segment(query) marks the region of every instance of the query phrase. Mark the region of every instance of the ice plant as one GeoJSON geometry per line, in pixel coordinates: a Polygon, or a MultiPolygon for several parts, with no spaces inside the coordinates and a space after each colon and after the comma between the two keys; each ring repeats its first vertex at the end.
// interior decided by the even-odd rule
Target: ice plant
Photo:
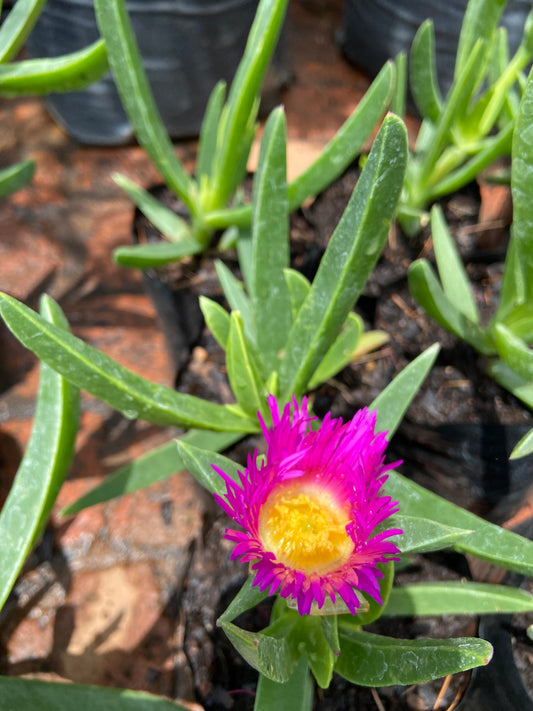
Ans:
{"type": "Polygon", "coordinates": [[[379,578],[384,577],[378,565],[394,558],[399,549],[387,538],[402,532],[398,529],[375,530],[390,516],[398,511],[398,504],[382,493],[387,471],[399,463],[384,464],[385,433],[375,433],[376,413],[363,408],[348,422],[326,416],[318,429],[311,429],[306,397],[300,407],[295,399],[284,407],[280,417],[277,399],[271,395],[268,400],[274,426],[268,428],[259,414],[267,445],[266,455],[258,465],[257,452],[248,457],[246,469],[240,476],[240,485],[216,467],[228,487],[225,497],[215,496],[218,503],[244,531],[226,529],[225,538],[237,542],[231,556],[250,563],[255,575],[254,584],[264,591],[295,600],[300,614],[309,614],[314,603],[321,610],[328,595],[334,604],[338,594],[353,615],[361,607],[358,592],[365,592],[381,604],[379,578]]]}

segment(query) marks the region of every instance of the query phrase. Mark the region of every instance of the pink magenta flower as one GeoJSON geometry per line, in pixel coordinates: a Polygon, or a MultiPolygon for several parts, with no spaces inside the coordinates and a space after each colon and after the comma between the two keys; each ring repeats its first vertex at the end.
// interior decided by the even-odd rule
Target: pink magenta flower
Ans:
{"type": "Polygon", "coordinates": [[[310,613],[312,604],[321,609],[328,595],[334,605],[338,594],[353,615],[361,607],[358,591],[365,592],[381,604],[378,578],[384,577],[376,564],[397,559],[398,547],[386,539],[403,531],[396,528],[374,533],[377,526],[399,510],[398,503],[381,493],[388,471],[399,463],[384,464],[384,454],[387,444],[385,433],[375,433],[376,414],[362,408],[348,423],[326,416],[318,429],[311,431],[306,397],[300,408],[295,398],[285,406],[281,415],[275,396],[268,396],[273,425],[269,430],[259,414],[267,445],[266,456],[257,464],[257,452],[248,456],[247,465],[238,483],[215,467],[226,483],[226,497],[215,496],[218,503],[244,531],[226,529],[225,538],[236,542],[231,557],[250,563],[255,575],[254,584],[264,591],[294,600],[301,615],[310,613]]]}

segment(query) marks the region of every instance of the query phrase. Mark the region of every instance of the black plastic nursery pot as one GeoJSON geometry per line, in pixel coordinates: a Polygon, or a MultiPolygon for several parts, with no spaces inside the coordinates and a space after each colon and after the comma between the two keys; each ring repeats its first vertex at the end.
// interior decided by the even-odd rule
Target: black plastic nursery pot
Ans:
{"type": "MultiPolygon", "coordinates": [[[[144,65],[159,111],[172,139],[198,135],[208,97],[216,82],[223,79],[230,83],[241,58],[259,0],[128,0],[126,4],[143,59],[144,65]]],[[[84,144],[117,145],[132,141],[133,132],[122,106],[112,78],[110,73],[83,91],[52,95],[46,98],[46,105],[53,118],[73,137],[84,144]]],[[[81,49],[99,37],[92,0],[47,0],[40,17],[27,41],[27,51],[34,57],[56,56],[81,49]]],[[[263,96],[265,103],[273,103],[288,79],[286,55],[282,38],[275,53],[265,83],[263,96]]]]}
{"type": "MultiPolygon", "coordinates": [[[[373,0],[367,3],[356,0],[344,0],[342,19],[342,48],[347,58],[360,68],[371,75],[376,75],[386,61],[401,52],[409,53],[413,38],[420,25],[429,17],[434,20],[438,76],[442,91],[447,92],[453,78],[455,59],[461,25],[468,0],[448,0],[444,2],[437,0],[373,0]]],[[[508,31],[510,53],[514,52],[519,44],[526,18],[532,4],[527,0],[509,0],[503,12],[501,23],[508,31]]]]}

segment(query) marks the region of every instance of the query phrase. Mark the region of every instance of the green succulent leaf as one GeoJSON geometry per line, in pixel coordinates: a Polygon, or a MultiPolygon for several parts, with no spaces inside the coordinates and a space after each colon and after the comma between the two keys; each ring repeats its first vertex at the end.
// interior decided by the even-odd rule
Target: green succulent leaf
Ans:
{"type": "Polygon", "coordinates": [[[456,246],[450,234],[442,211],[439,206],[434,206],[431,212],[431,226],[435,256],[444,293],[452,305],[468,319],[473,323],[479,324],[479,312],[474,298],[469,280],[456,246]]]}
{"type": "Polygon", "coordinates": [[[173,424],[178,426],[236,432],[255,431],[257,425],[250,420],[237,414],[228,407],[215,404],[190,395],[178,393],[171,389],[151,382],[127,369],[102,352],[90,346],[62,329],[50,324],[26,306],[6,294],[0,294],[0,312],[9,328],[20,341],[44,362],[59,373],[72,384],[84,389],[132,419],[143,419],[161,425],[173,424]]]}
{"type": "Polygon", "coordinates": [[[507,314],[523,303],[533,303],[533,219],[531,211],[531,196],[533,192],[533,146],[530,138],[533,124],[533,69],[524,91],[513,134],[511,174],[511,184],[513,204],[513,223],[510,242],[506,258],[499,304],[495,317],[495,321],[503,321],[507,314]]]}
{"type": "Polygon", "coordinates": [[[401,528],[403,533],[388,539],[397,545],[402,554],[427,552],[439,550],[453,545],[472,533],[472,530],[451,526],[422,517],[397,514],[387,520],[387,528],[401,528]]]}
{"type": "Polygon", "coordinates": [[[245,660],[254,668],[269,679],[278,683],[284,683],[289,680],[296,666],[298,660],[291,650],[285,635],[278,638],[262,632],[250,632],[242,629],[230,622],[224,621],[219,621],[219,625],[223,630],[233,645],[245,660]]]}
{"type": "Polygon", "coordinates": [[[314,689],[307,661],[303,656],[295,667],[288,681],[282,684],[271,680],[260,673],[257,689],[254,711],[279,711],[284,708],[289,708],[293,711],[311,711],[313,705],[314,689]]]}
{"type": "Polygon", "coordinates": [[[149,219],[159,232],[170,241],[177,244],[184,244],[198,245],[197,241],[193,239],[190,225],[172,210],[162,204],[158,199],[125,176],[115,172],[112,176],[115,183],[125,191],[130,198],[145,216],[149,219]]]}
{"type": "Polygon", "coordinates": [[[192,196],[193,182],[174,153],[174,148],[159,114],[143,65],[142,59],[126,8],[125,0],[95,0],[94,5],[96,18],[101,35],[104,39],[110,66],[125,111],[135,131],[136,137],[159,171],[167,184],[186,204],[192,215],[197,213],[198,207],[192,196]]]}
{"type": "Polygon", "coordinates": [[[187,711],[187,708],[162,697],[143,692],[86,685],[47,681],[11,676],[1,676],[0,681],[0,695],[4,709],[16,709],[20,711],[34,711],[37,698],[40,711],[70,711],[75,708],[79,711],[92,711],[96,709],[105,709],[105,711],[187,711]]]}
{"type": "Polygon", "coordinates": [[[227,345],[226,361],[229,383],[236,400],[246,414],[254,417],[258,411],[265,410],[267,394],[260,373],[260,364],[255,356],[253,347],[247,340],[244,333],[242,320],[239,312],[233,311],[230,318],[230,327],[227,345]]]}
{"type": "Polygon", "coordinates": [[[173,242],[159,242],[140,245],[124,246],[116,248],[113,253],[113,258],[116,263],[122,266],[134,268],[147,269],[159,267],[203,251],[204,247],[196,240],[184,238],[181,242],[177,243],[173,242]]]}
{"type": "Polygon", "coordinates": [[[235,597],[230,604],[218,619],[217,624],[225,621],[230,622],[243,613],[260,603],[269,596],[268,592],[261,591],[258,587],[253,585],[254,576],[250,575],[245,582],[235,597]]]}
{"type": "Polygon", "coordinates": [[[242,282],[237,279],[226,265],[218,259],[215,263],[215,267],[220,284],[232,312],[239,312],[242,319],[244,331],[250,343],[256,344],[256,332],[252,304],[250,298],[246,293],[242,282]]]}
{"type": "Polygon", "coordinates": [[[0,170],[0,197],[6,197],[24,186],[32,180],[35,170],[35,162],[32,160],[26,160],[4,169],[0,170]]]}
{"type": "Polygon", "coordinates": [[[385,242],[402,185],[407,157],[407,143],[405,125],[396,117],[390,114],[384,121],[347,207],[328,245],[309,293],[291,328],[279,372],[279,385],[283,400],[287,400],[293,392],[297,394],[304,392],[311,377],[340,331],[379,256],[385,242]]]}
{"type": "Polygon", "coordinates": [[[531,429],[517,444],[513,449],[510,456],[510,459],[517,459],[528,455],[533,453],[533,429],[531,429]]]}
{"type": "Polygon", "coordinates": [[[29,59],[7,64],[0,65],[0,95],[9,97],[24,94],[35,95],[78,90],[87,86],[104,75],[108,68],[106,49],[103,41],[99,40],[86,48],[69,54],[54,58],[38,59],[29,59]]]}
{"type": "Polygon", "coordinates": [[[342,627],[340,631],[341,653],[335,666],[335,671],[350,682],[363,686],[412,685],[487,664],[492,656],[492,646],[484,640],[472,638],[438,639],[398,639],[377,635],[364,631],[342,627]]]}
{"type": "Polygon", "coordinates": [[[0,63],[8,62],[15,57],[22,48],[27,38],[39,16],[46,0],[18,0],[12,7],[9,13],[0,26],[0,63]]]}
{"type": "Polygon", "coordinates": [[[533,352],[524,341],[516,336],[507,328],[502,324],[495,323],[493,332],[498,352],[502,360],[514,371],[522,378],[533,383],[533,352]]]}
{"type": "Polygon", "coordinates": [[[304,275],[297,271],[289,268],[284,270],[284,274],[289,292],[291,306],[292,320],[295,320],[301,307],[310,291],[311,285],[309,281],[304,275]]]}
{"type": "Polygon", "coordinates": [[[202,185],[202,181],[209,180],[211,173],[217,147],[217,138],[221,116],[226,94],[226,83],[223,81],[218,81],[210,95],[202,122],[198,144],[198,150],[196,172],[197,179],[200,185],[202,185]]]}
{"type": "Polygon", "coordinates": [[[319,194],[348,168],[360,152],[386,110],[392,96],[394,81],[394,68],[392,62],[387,62],[368,89],[355,110],[325,147],[319,157],[302,173],[289,183],[288,190],[290,210],[294,210],[308,198],[319,194]]]}
{"type": "MultiPolygon", "coordinates": [[[[67,474],[73,456],[79,416],[79,392],[46,365],[42,364],[35,416],[31,437],[6,501],[0,513],[0,552],[2,563],[0,570],[0,610],[5,602],[28,555],[40,536],[50,513],[58,492],[67,474]]],[[[41,310],[45,319],[57,325],[58,329],[68,328],[65,318],[56,303],[45,297],[41,303],[41,310]]]]}
{"type": "Polygon", "coordinates": [[[243,55],[230,88],[228,98],[221,121],[217,144],[217,150],[212,166],[212,181],[213,191],[211,208],[224,205],[235,189],[235,175],[240,182],[238,166],[245,166],[251,142],[251,135],[258,108],[258,98],[263,79],[281,31],[289,0],[260,0],[243,55]]]}
{"type": "Polygon", "coordinates": [[[480,38],[472,48],[465,65],[460,74],[454,82],[448,95],[445,103],[431,134],[431,141],[427,143],[425,152],[420,162],[418,179],[423,187],[431,181],[435,166],[448,142],[452,127],[464,113],[473,94],[478,84],[478,71],[480,63],[484,56],[484,41],[480,38]]]}
{"type": "Polygon", "coordinates": [[[446,295],[429,263],[423,259],[418,259],[411,264],[408,270],[408,281],[410,292],[414,298],[437,323],[471,345],[484,355],[490,355],[494,352],[487,342],[487,338],[478,325],[467,318],[446,295]]]}
{"type": "MultiPolygon", "coordinates": [[[[469,59],[479,38],[490,40],[498,24],[507,0],[469,0],[462,24],[456,57],[455,76],[456,81],[462,75],[469,63],[469,59]]],[[[478,76],[484,76],[484,72],[478,76]]]]}
{"type": "Polygon", "coordinates": [[[204,296],[199,296],[200,307],[206,323],[209,329],[221,347],[226,351],[230,329],[230,314],[218,303],[204,296]]]}
{"type": "Polygon", "coordinates": [[[183,464],[195,479],[207,490],[211,493],[215,493],[222,496],[226,493],[226,486],[223,479],[213,468],[215,466],[220,469],[232,479],[239,482],[239,467],[236,463],[220,454],[201,448],[181,439],[177,441],[178,451],[183,464]]]}
{"type": "Polygon", "coordinates": [[[299,616],[295,626],[291,633],[298,648],[306,656],[309,667],[319,686],[324,689],[328,688],[332,678],[334,665],[336,657],[324,634],[321,616],[314,616],[311,615],[303,617],[299,616]]]}
{"type": "Polygon", "coordinates": [[[496,565],[527,575],[533,575],[533,542],[525,538],[486,521],[411,481],[393,470],[389,475],[385,488],[388,495],[399,502],[402,515],[420,517],[424,517],[430,511],[432,520],[445,525],[472,531],[470,535],[466,536],[454,544],[454,549],[461,552],[469,553],[496,565]]]}
{"type": "Polygon", "coordinates": [[[500,385],[506,389],[523,402],[531,409],[533,409],[533,382],[522,377],[501,360],[496,360],[488,364],[487,369],[488,374],[500,385]]]}
{"type": "MultiPolygon", "coordinates": [[[[495,135],[487,137],[479,147],[479,151],[455,169],[445,173],[437,182],[427,186],[424,194],[425,200],[429,202],[438,198],[459,190],[476,179],[478,175],[498,158],[509,154],[511,149],[511,141],[514,127],[514,123],[510,122],[495,135]]],[[[466,154],[462,154],[462,160],[466,159],[466,154]]]]}
{"type": "Polygon", "coordinates": [[[356,314],[350,312],[343,329],[330,348],[325,355],[309,382],[308,389],[312,390],[341,371],[352,359],[361,337],[363,329],[363,323],[361,318],[356,314]]]}
{"type": "Polygon", "coordinates": [[[291,323],[291,311],[289,294],[283,270],[289,267],[289,222],[286,177],[286,131],[283,110],[279,108],[273,111],[266,124],[261,145],[258,169],[254,179],[252,234],[252,267],[249,287],[252,298],[257,345],[266,367],[274,370],[279,354],[286,342],[291,323]]]}
{"type": "Polygon", "coordinates": [[[422,117],[436,123],[439,118],[443,103],[438,83],[436,68],[435,39],[433,22],[428,19],[420,27],[415,36],[411,47],[410,62],[410,86],[415,103],[422,117]]]}
{"type": "Polygon", "coordinates": [[[508,586],[466,581],[448,581],[442,582],[417,583],[393,588],[383,614],[387,616],[418,616],[465,615],[496,614],[528,612],[533,611],[533,595],[523,590],[508,586]]]}

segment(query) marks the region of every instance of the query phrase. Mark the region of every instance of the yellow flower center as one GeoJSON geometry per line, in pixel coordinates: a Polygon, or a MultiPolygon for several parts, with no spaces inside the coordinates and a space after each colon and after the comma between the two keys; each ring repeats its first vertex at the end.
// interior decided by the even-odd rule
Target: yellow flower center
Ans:
{"type": "Polygon", "coordinates": [[[273,493],[262,508],[259,521],[259,535],[266,550],[273,553],[278,561],[291,568],[301,570],[306,574],[316,573],[325,574],[337,569],[346,562],[354,548],[354,544],[346,532],[346,526],[350,521],[349,512],[316,486],[300,486],[289,484],[273,493]]]}

